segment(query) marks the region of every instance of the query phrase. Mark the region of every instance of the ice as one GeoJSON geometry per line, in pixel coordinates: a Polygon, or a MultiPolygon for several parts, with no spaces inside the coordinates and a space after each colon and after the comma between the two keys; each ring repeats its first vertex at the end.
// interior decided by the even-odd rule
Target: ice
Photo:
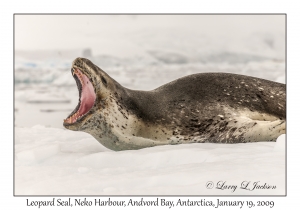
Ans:
{"type": "Polygon", "coordinates": [[[277,139],[274,149],[274,152],[279,152],[284,154],[286,150],[286,136],[287,135],[284,134],[280,135],[277,139]]]}
{"type": "Polygon", "coordinates": [[[44,160],[51,157],[52,156],[56,155],[60,150],[59,145],[43,145],[45,146],[40,146],[33,149],[31,149],[19,152],[16,156],[16,160],[19,161],[23,161],[27,162],[32,163],[34,162],[39,163],[44,160]]]}
{"type": "Polygon", "coordinates": [[[279,143],[280,151],[285,151],[285,145],[280,141],[285,137],[280,135],[278,143],[269,142],[242,144],[214,144],[208,143],[200,144],[168,145],[138,150],[115,152],[105,148],[88,134],[81,132],[75,132],[63,129],[53,128],[38,125],[30,128],[16,128],[16,140],[15,144],[16,154],[16,195],[45,195],[50,194],[65,195],[106,194],[113,195],[143,195],[147,194],[164,195],[194,195],[225,194],[232,195],[232,192],[205,188],[206,182],[211,181],[215,183],[224,180],[229,184],[239,184],[245,180],[266,182],[277,186],[276,190],[245,191],[239,190],[234,194],[250,194],[271,195],[284,194],[284,172],[285,162],[280,152],[273,152],[278,150],[279,143]]]}
{"type": "Polygon", "coordinates": [[[33,95],[32,95],[27,99],[27,103],[70,103],[71,100],[66,97],[65,94],[61,93],[53,93],[55,92],[48,93],[43,91],[41,92],[37,92],[33,95]]]}

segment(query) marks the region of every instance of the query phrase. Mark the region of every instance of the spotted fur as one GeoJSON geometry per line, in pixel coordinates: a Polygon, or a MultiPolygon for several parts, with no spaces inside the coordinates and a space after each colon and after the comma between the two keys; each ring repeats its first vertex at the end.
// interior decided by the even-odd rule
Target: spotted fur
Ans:
{"type": "Polygon", "coordinates": [[[222,73],[203,73],[190,75],[171,82],[151,91],[141,91],[131,90],[123,87],[102,70],[86,58],[76,58],[73,63],[73,68],[78,68],[90,79],[93,84],[96,95],[96,101],[92,109],[84,116],[72,124],[63,124],[68,129],[87,132],[96,138],[101,144],[113,150],[137,149],[159,145],[171,144],[211,142],[216,143],[239,143],[263,141],[274,141],[281,134],[285,133],[286,117],[286,85],[258,78],[234,74],[222,73]]]}

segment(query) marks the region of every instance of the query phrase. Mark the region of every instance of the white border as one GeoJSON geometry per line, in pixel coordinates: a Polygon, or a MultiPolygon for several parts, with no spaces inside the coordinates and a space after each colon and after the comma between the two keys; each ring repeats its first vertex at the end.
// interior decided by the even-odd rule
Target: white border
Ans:
{"type": "MultiPolygon", "coordinates": [[[[0,205],[4,209],[26,209],[26,198],[22,197],[13,197],[13,122],[13,17],[13,13],[115,13],[119,12],[126,13],[287,13],[287,56],[287,92],[288,99],[287,103],[288,135],[288,176],[287,197],[273,197],[269,199],[276,201],[274,209],[283,209],[289,206],[298,206],[298,199],[299,186],[298,181],[299,173],[298,166],[299,142],[296,136],[296,131],[298,128],[299,107],[297,99],[299,95],[297,86],[299,70],[299,55],[295,53],[299,52],[299,17],[298,4],[294,1],[259,1],[255,0],[249,1],[218,1],[214,0],[210,1],[166,1],[162,2],[157,0],[147,1],[108,1],[102,2],[98,0],[92,1],[63,1],[59,0],[45,1],[30,0],[26,1],[10,1],[2,2],[1,7],[1,37],[0,41],[1,51],[1,96],[2,100],[1,107],[2,111],[1,128],[2,136],[1,153],[1,198],[0,205]]],[[[239,198],[227,198],[229,200],[269,200],[265,197],[253,197],[249,198],[237,197],[239,198]]],[[[216,198],[207,198],[214,201],[216,198]]],[[[223,196],[223,200],[227,199],[223,196]]]]}

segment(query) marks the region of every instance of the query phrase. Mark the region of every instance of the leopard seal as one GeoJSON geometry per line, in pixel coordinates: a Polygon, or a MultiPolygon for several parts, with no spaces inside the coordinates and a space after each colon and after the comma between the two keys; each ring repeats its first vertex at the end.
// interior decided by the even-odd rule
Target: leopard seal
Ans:
{"type": "Polygon", "coordinates": [[[258,78],[236,74],[222,73],[202,73],[186,76],[166,84],[151,91],[130,90],[122,86],[100,68],[87,59],[83,58],[78,58],[73,61],[71,71],[79,90],[79,103],[73,112],[65,119],[63,124],[65,128],[75,131],[82,131],[90,134],[107,148],[117,151],[122,150],[138,149],[160,145],[190,143],[202,143],[206,142],[217,143],[240,143],[264,141],[273,141],[286,130],[286,85],[258,78]]]}

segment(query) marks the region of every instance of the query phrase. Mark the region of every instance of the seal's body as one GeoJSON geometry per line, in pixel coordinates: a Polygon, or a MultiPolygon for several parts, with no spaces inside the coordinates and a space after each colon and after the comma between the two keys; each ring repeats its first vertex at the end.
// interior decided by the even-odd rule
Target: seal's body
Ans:
{"type": "Polygon", "coordinates": [[[262,79],[240,75],[224,73],[203,73],[187,76],[171,82],[151,91],[138,91],[125,88],[108,76],[105,72],[88,60],[83,58],[77,58],[73,63],[72,72],[78,85],[80,94],[80,103],[70,116],[65,120],[64,125],[67,129],[83,131],[89,133],[105,146],[113,150],[137,149],[159,145],[202,142],[225,143],[238,143],[264,141],[274,141],[280,135],[285,133],[286,109],[286,85],[262,79]]]}

